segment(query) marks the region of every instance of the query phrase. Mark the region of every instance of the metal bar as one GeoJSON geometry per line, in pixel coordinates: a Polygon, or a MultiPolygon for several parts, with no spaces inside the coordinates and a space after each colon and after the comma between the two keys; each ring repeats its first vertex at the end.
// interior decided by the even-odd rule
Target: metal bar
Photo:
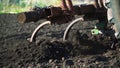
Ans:
{"type": "Polygon", "coordinates": [[[68,8],[66,4],[66,1],[65,0],[61,0],[61,6],[62,10],[68,10],[68,8]]]}
{"type": "Polygon", "coordinates": [[[63,40],[64,42],[66,40],[69,32],[72,27],[73,26],[77,23],[80,23],[85,20],[82,18],[78,18],[74,20],[69,24],[64,33],[63,40]],[[79,21],[81,22],[78,22],[79,21]]]}
{"type": "Polygon", "coordinates": [[[52,23],[50,21],[46,21],[41,24],[39,25],[38,26],[33,32],[30,39],[29,37],[27,40],[29,40],[31,42],[35,42],[36,40],[36,35],[41,28],[46,25],[50,25],[52,23]]]}
{"type": "Polygon", "coordinates": [[[70,11],[73,11],[73,5],[71,0],[66,0],[68,7],[70,11]]]}

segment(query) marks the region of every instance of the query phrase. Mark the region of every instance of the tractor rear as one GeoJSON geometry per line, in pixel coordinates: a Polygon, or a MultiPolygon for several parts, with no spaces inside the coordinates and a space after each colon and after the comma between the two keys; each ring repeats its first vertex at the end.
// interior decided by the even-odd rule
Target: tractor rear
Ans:
{"type": "Polygon", "coordinates": [[[108,0],[93,0],[93,2],[91,3],[77,5],[73,5],[72,1],[70,0],[60,0],[61,2],[60,6],[51,6],[43,8],[38,7],[34,7],[31,11],[25,12],[18,14],[18,18],[19,22],[24,23],[31,22],[35,22],[42,19],[46,19],[46,21],[40,24],[33,32],[30,38],[27,39],[31,42],[35,42],[36,40],[36,36],[38,32],[42,27],[46,25],[59,24],[59,25],[61,24],[70,23],[64,32],[63,37],[63,41],[67,41],[66,40],[70,41],[74,43],[74,39],[76,39],[80,41],[80,42],[87,41],[101,42],[104,43],[104,41],[107,41],[106,45],[110,45],[111,48],[116,48],[116,46],[119,40],[120,36],[119,37],[120,28],[119,11],[120,9],[119,4],[120,6],[120,1],[116,0],[115,1],[111,0],[107,1],[108,0]],[[92,20],[97,20],[98,22],[94,24],[92,22],[90,23],[86,23],[89,21],[94,21],[92,20]],[[80,15],[80,17],[78,18],[75,17],[78,15],[80,15]],[[114,10],[114,12],[109,11],[112,10],[114,10]],[[74,34],[79,36],[73,36],[74,34]],[[80,24],[78,25],[76,27],[76,24],[80,24]],[[71,33],[73,33],[72,36],[71,35],[70,37],[71,33]],[[78,26],[80,27],[77,27],[78,26]]]}

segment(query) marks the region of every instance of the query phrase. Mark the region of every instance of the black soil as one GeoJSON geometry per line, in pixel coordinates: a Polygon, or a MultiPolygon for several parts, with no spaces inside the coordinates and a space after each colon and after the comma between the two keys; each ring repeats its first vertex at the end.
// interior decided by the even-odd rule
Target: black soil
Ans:
{"type": "MultiPolygon", "coordinates": [[[[31,35],[32,32],[38,24],[39,24],[45,21],[43,20],[41,20],[35,23],[28,23],[22,24],[17,22],[17,18],[16,20],[17,15],[13,14],[3,14],[1,15],[0,16],[0,68],[29,68],[27,67],[34,68],[76,68],[119,68],[120,66],[120,51],[119,47],[115,50],[110,49],[108,44],[104,43],[108,41],[106,41],[98,42],[94,40],[80,40],[79,37],[80,39],[79,33],[78,33],[75,31],[71,33],[73,38],[74,38],[71,43],[70,39],[69,41],[62,41],[62,37],[65,29],[69,23],[68,24],[56,25],[46,26],[41,30],[39,32],[37,36],[37,41],[33,43],[29,43],[27,40],[31,35]]],[[[87,23],[95,23],[98,21],[87,21],[87,23]]]]}

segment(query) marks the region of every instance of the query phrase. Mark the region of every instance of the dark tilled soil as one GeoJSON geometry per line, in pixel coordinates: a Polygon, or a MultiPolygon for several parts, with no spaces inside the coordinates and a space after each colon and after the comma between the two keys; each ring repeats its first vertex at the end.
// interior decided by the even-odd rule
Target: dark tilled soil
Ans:
{"type": "MultiPolygon", "coordinates": [[[[118,47],[116,50],[112,50],[105,44],[106,45],[101,44],[104,42],[99,43],[100,42],[90,41],[85,41],[77,39],[73,40],[73,42],[66,41],[62,41],[62,37],[65,29],[69,23],[68,24],[56,25],[46,26],[41,30],[39,32],[37,36],[37,41],[33,43],[29,43],[27,40],[31,35],[32,32],[38,24],[42,23],[45,20],[41,20],[35,23],[28,23],[22,24],[18,23],[16,19],[17,15],[13,14],[3,14],[1,15],[0,16],[0,68],[42,68],[119,68],[120,66],[120,50],[118,47]]],[[[74,31],[72,35],[75,38],[77,35],[74,31]],[[74,36],[75,34],[75,37],[74,36]]],[[[86,23],[90,23],[95,22],[97,21],[89,21],[86,23]]],[[[79,25],[75,27],[77,28],[79,25]]],[[[103,41],[105,42],[107,41],[103,41]]]]}

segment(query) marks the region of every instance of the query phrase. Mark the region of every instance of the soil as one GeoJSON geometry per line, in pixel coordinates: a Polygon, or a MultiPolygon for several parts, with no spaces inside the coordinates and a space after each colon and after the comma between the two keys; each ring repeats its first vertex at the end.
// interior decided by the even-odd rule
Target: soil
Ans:
{"type": "MultiPolygon", "coordinates": [[[[34,22],[22,24],[17,21],[17,15],[15,14],[1,14],[0,17],[0,68],[120,68],[120,48],[118,47],[114,50],[110,49],[108,45],[108,44],[104,43],[107,41],[97,42],[94,40],[89,41],[89,40],[86,41],[77,39],[79,36],[77,32],[75,31],[72,33],[71,33],[74,39],[73,42],[67,41],[62,41],[62,37],[65,30],[65,29],[69,23],[60,25],[54,24],[55,25],[45,26],[42,30],[41,29],[37,35],[37,41],[32,43],[26,40],[31,36],[31,34],[35,28],[36,27],[41,23],[45,21],[46,20],[41,20],[37,22],[33,23],[34,22]]],[[[87,21],[87,23],[95,23],[98,21],[87,21]]],[[[75,28],[80,27],[78,24],[75,28]]]]}

